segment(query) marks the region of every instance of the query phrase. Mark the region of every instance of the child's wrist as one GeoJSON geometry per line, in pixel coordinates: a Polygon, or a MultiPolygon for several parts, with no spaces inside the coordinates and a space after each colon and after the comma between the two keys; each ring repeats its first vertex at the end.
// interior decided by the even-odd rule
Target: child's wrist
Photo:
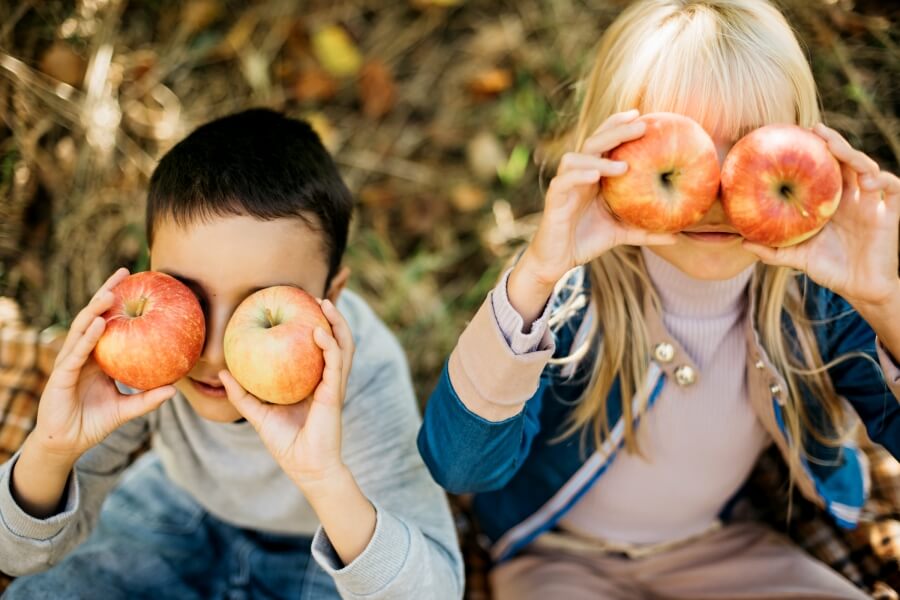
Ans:
{"type": "Polygon", "coordinates": [[[46,435],[37,427],[26,438],[22,445],[21,455],[27,455],[34,464],[40,464],[47,470],[68,475],[80,457],[82,453],[72,449],[63,449],[54,447],[45,443],[53,437],[46,435]]]}
{"type": "Polygon", "coordinates": [[[295,483],[311,503],[315,499],[326,499],[332,497],[340,497],[340,490],[344,490],[351,484],[356,485],[355,478],[343,462],[329,468],[313,473],[306,473],[293,477],[295,483]]]}

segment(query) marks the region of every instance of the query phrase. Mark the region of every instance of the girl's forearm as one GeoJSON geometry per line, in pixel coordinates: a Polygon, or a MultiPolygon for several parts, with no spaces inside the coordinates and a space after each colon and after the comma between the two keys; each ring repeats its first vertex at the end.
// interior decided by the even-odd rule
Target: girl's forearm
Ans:
{"type": "Polygon", "coordinates": [[[75,461],[74,457],[61,457],[42,451],[34,436],[30,435],[25,441],[17,461],[11,473],[11,491],[18,505],[27,513],[36,518],[43,519],[58,513],[66,486],[75,461]]]}
{"type": "Polygon", "coordinates": [[[350,564],[362,553],[369,544],[374,534],[376,523],[376,515],[375,508],[361,490],[349,470],[345,468],[340,475],[331,480],[318,482],[312,487],[301,488],[317,515],[331,543],[344,565],[350,564]]]}
{"type": "Polygon", "coordinates": [[[855,308],[873,329],[884,347],[891,353],[895,360],[900,360],[900,280],[898,280],[897,291],[887,302],[876,306],[866,305],[856,305],[855,308]]]}

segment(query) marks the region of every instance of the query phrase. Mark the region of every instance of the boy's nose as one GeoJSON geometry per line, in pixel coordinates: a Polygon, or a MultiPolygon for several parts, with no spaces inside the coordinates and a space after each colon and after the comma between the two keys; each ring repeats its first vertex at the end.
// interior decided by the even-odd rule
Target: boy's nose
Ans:
{"type": "Polygon", "coordinates": [[[227,325],[229,315],[217,315],[210,312],[207,316],[207,320],[206,339],[200,360],[208,367],[216,372],[227,367],[224,358],[224,346],[223,342],[225,329],[227,325]]]}

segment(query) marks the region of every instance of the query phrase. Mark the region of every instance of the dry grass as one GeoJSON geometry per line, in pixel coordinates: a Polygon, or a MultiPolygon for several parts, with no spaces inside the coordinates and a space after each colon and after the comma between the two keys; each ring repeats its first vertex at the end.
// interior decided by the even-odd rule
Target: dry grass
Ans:
{"type": "MultiPolygon", "coordinates": [[[[531,231],[541,203],[539,158],[567,119],[571,91],[600,32],[625,3],[616,1],[532,0],[297,2],[278,0],[243,3],[215,0],[132,2],[84,0],[75,6],[59,1],[0,4],[0,294],[17,297],[30,321],[43,325],[66,323],[115,265],[147,266],[141,218],[146,181],[156,159],[176,140],[204,120],[250,106],[267,105],[314,120],[360,201],[348,261],[354,270],[353,285],[366,295],[407,347],[419,393],[425,398],[458,334],[497,276],[502,264],[531,231]],[[317,32],[335,25],[348,34],[352,47],[333,46],[316,53],[317,32]],[[352,61],[355,47],[366,66],[356,73],[337,77],[322,67],[334,58],[352,61]]],[[[896,110],[900,77],[898,15],[878,5],[791,0],[786,7],[810,52],[829,121],[888,168],[897,171],[900,148],[896,110]]]]}

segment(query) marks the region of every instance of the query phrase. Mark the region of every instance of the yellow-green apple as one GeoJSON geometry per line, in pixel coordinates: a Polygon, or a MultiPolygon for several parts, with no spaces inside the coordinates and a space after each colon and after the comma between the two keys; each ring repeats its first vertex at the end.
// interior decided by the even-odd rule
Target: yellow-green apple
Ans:
{"type": "Polygon", "coordinates": [[[226,328],[224,336],[224,355],[228,369],[242,387],[260,399],[277,404],[291,404],[307,399],[321,380],[325,364],[323,352],[313,339],[315,327],[321,327],[330,334],[331,328],[316,299],[304,291],[292,286],[272,286],[258,291],[247,297],[235,310],[226,328]]]}
{"type": "Polygon", "coordinates": [[[727,218],[746,240],[770,246],[781,247],[799,243],[815,235],[828,221],[838,208],[842,192],[842,178],[839,164],[828,149],[824,140],[810,131],[795,125],[775,124],[759,128],[742,137],[729,151],[722,166],[722,202],[727,218]]]}
{"type": "Polygon", "coordinates": [[[187,286],[167,274],[149,271],[130,275],[111,290],[115,297],[113,306],[103,314],[106,324],[105,329],[94,349],[93,355],[100,368],[113,379],[134,388],[145,390],[172,383],[182,378],[191,370],[201,354],[205,338],[205,321],[203,312],[197,298],[187,286]]]}
{"type": "Polygon", "coordinates": [[[715,144],[705,130],[694,120],[678,114],[661,112],[642,115],[639,119],[647,124],[644,136],[620,145],[609,153],[608,158],[628,163],[628,171],[621,176],[605,177],[601,180],[601,193],[612,212],[625,222],[652,232],[677,232],[701,220],[716,200],[719,182],[719,166],[715,144]]]}

